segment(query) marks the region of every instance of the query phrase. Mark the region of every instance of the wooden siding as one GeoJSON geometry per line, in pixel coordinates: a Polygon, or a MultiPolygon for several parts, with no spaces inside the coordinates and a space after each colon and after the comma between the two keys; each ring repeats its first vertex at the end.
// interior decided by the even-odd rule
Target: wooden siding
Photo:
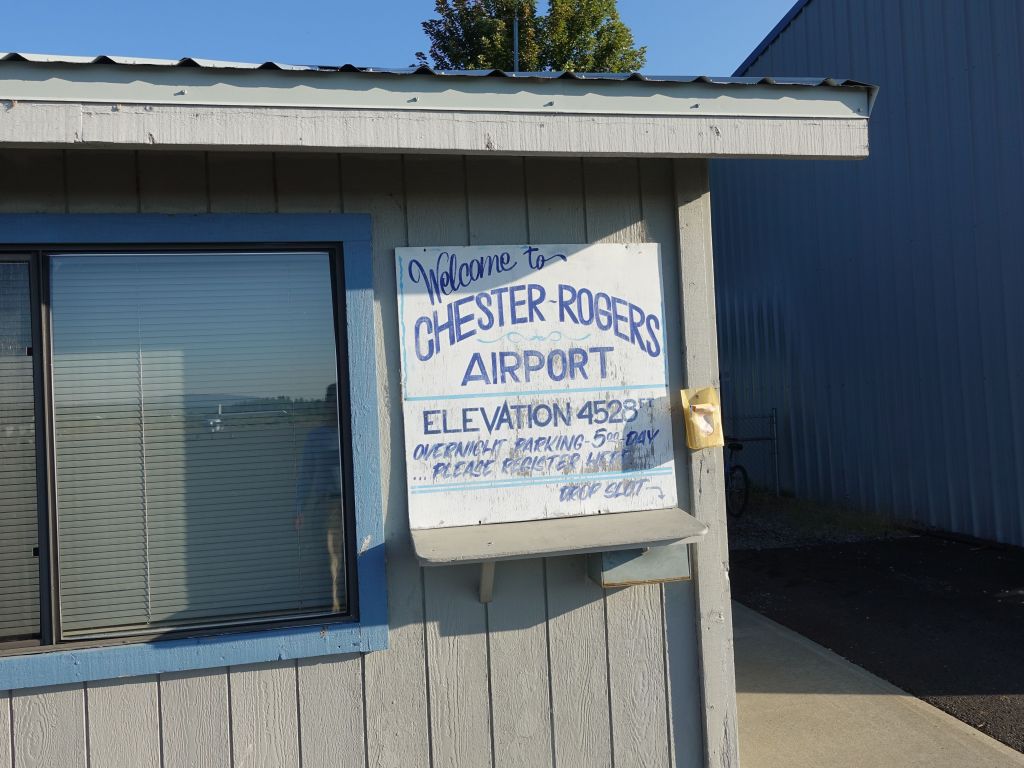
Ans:
{"type": "MultiPolygon", "coordinates": [[[[392,356],[398,344],[393,248],[404,245],[539,241],[555,242],[656,241],[662,243],[667,316],[679,317],[679,222],[676,205],[677,174],[670,161],[436,156],[2,150],[0,154],[0,211],[222,212],[367,212],[373,216],[383,498],[387,539],[391,649],[365,656],[340,656],[0,694],[0,768],[42,766],[338,766],[393,767],[696,766],[703,762],[694,590],[690,582],[604,592],[587,578],[584,557],[501,563],[497,570],[493,603],[477,601],[478,567],[420,569],[412,556],[407,526],[398,366],[392,356]]],[[[684,367],[680,330],[669,323],[671,385],[681,385],[684,367]]],[[[684,462],[678,470],[680,504],[688,506],[690,479],[684,462]]]]}

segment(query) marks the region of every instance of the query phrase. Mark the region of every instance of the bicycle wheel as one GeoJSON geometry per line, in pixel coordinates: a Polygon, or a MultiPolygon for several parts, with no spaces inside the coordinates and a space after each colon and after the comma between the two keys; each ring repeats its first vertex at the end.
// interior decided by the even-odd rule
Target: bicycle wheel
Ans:
{"type": "Polygon", "coordinates": [[[727,514],[738,519],[743,513],[749,499],[749,480],[748,473],[742,465],[733,465],[730,470],[726,479],[725,493],[727,514]]]}

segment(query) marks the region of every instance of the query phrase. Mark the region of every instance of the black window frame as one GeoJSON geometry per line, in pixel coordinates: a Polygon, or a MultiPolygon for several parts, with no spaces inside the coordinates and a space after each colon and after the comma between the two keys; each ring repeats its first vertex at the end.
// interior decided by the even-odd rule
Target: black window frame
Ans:
{"type": "Polygon", "coordinates": [[[8,246],[0,244],[0,262],[12,261],[29,264],[29,283],[32,320],[33,363],[36,423],[35,427],[40,620],[38,640],[0,641],[0,656],[43,651],[141,643],[291,627],[317,626],[329,623],[355,623],[360,620],[359,585],[352,436],[352,416],[348,336],[346,332],[347,298],[344,264],[344,242],[302,240],[271,242],[140,242],[37,243],[8,246]],[[195,253],[293,253],[326,252],[330,263],[334,324],[343,509],[345,611],[338,613],[320,613],[304,617],[255,619],[86,639],[65,639],[61,638],[57,533],[56,474],[51,357],[52,335],[50,324],[50,277],[51,257],[62,255],[140,254],[169,255],[195,253]]]}

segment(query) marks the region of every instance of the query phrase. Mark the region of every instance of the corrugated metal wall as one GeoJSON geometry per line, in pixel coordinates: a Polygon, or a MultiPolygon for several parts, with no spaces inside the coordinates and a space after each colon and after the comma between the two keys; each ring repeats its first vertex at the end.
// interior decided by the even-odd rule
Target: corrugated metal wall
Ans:
{"type": "Polygon", "coordinates": [[[779,409],[782,486],[800,496],[835,502],[987,538],[1024,545],[1024,255],[1024,47],[1024,7],[1016,0],[812,0],[745,74],[851,77],[882,86],[871,125],[871,158],[860,163],[715,162],[713,176],[716,262],[723,389],[729,411],[745,414],[779,409]]]}
{"type": "MultiPolygon", "coordinates": [[[[651,584],[604,592],[587,577],[583,556],[509,562],[498,565],[493,603],[478,602],[479,566],[421,569],[412,555],[408,531],[399,377],[394,248],[410,244],[522,242],[661,242],[668,316],[679,316],[679,225],[674,164],[663,160],[504,158],[485,157],[0,149],[0,212],[369,212],[373,218],[382,477],[388,560],[390,649],[376,653],[281,662],[8,692],[0,676],[0,768],[225,766],[395,768],[690,766],[700,763],[703,747],[694,583],[651,584]]],[[[670,358],[670,386],[682,387],[682,355],[670,358]]],[[[689,506],[687,470],[679,462],[680,505],[689,506]]],[[[669,347],[682,349],[680,325],[667,328],[669,347]]]]}

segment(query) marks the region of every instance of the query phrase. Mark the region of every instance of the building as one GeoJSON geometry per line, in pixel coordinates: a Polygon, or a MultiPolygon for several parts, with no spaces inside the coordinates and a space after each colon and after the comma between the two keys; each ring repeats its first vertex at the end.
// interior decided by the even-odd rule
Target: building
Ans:
{"type": "Polygon", "coordinates": [[[1021,71],[1021,7],[1013,1],[811,0],[799,3],[743,64],[737,74],[826,72],[879,84],[869,163],[717,163],[714,174],[720,341],[726,408],[743,415],[778,409],[782,487],[800,497],[835,503],[926,526],[1024,546],[1024,419],[1016,402],[1024,365],[1024,311],[1015,294],[1024,274],[1014,249],[1021,236],[1020,204],[1022,86],[1012,75],[1021,71]]]}
{"type": "Polygon", "coordinates": [[[717,384],[707,157],[865,157],[870,88],[833,82],[520,76],[243,65],[214,62],[0,56],[0,308],[4,420],[0,622],[0,766],[222,766],[736,765],[736,728],[721,453],[686,449],[677,390],[717,384]],[[591,424],[645,421],[643,451],[625,452],[622,432],[605,494],[628,498],[618,477],[659,478],[658,494],[618,512],[584,503],[586,483],[564,486],[572,517],[528,505],[503,524],[488,519],[552,480],[521,465],[480,497],[476,463],[422,462],[496,446],[421,435],[476,430],[488,419],[508,441],[552,416],[533,410],[530,424],[504,427],[488,408],[425,411],[424,401],[486,396],[452,391],[416,396],[456,370],[451,364],[420,375],[438,350],[480,344],[503,295],[508,319],[531,335],[548,313],[544,281],[557,273],[619,286],[623,295],[559,289],[559,306],[590,294],[570,318],[602,344],[555,353],[560,334],[539,335],[529,350],[499,345],[504,404],[534,393],[512,374],[548,376],[555,393],[600,392],[569,416],[591,424]],[[643,401],[607,397],[632,388],[631,354],[652,372],[643,401]],[[496,286],[474,306],[446,300],[473,283],[496,286]],[[618,385],[564,390],[566,377],[603,379],[610,371],[618,385]],[[544,272],[526,285],[512,284],[512,262],[544,272]],[[479,523],[417,525],[426,512],[479,523]],[[417,494],[436,491],[449,501],[428,508],[417,494]],[[627,547],[625,562],[599,553],[627,547]]]}

